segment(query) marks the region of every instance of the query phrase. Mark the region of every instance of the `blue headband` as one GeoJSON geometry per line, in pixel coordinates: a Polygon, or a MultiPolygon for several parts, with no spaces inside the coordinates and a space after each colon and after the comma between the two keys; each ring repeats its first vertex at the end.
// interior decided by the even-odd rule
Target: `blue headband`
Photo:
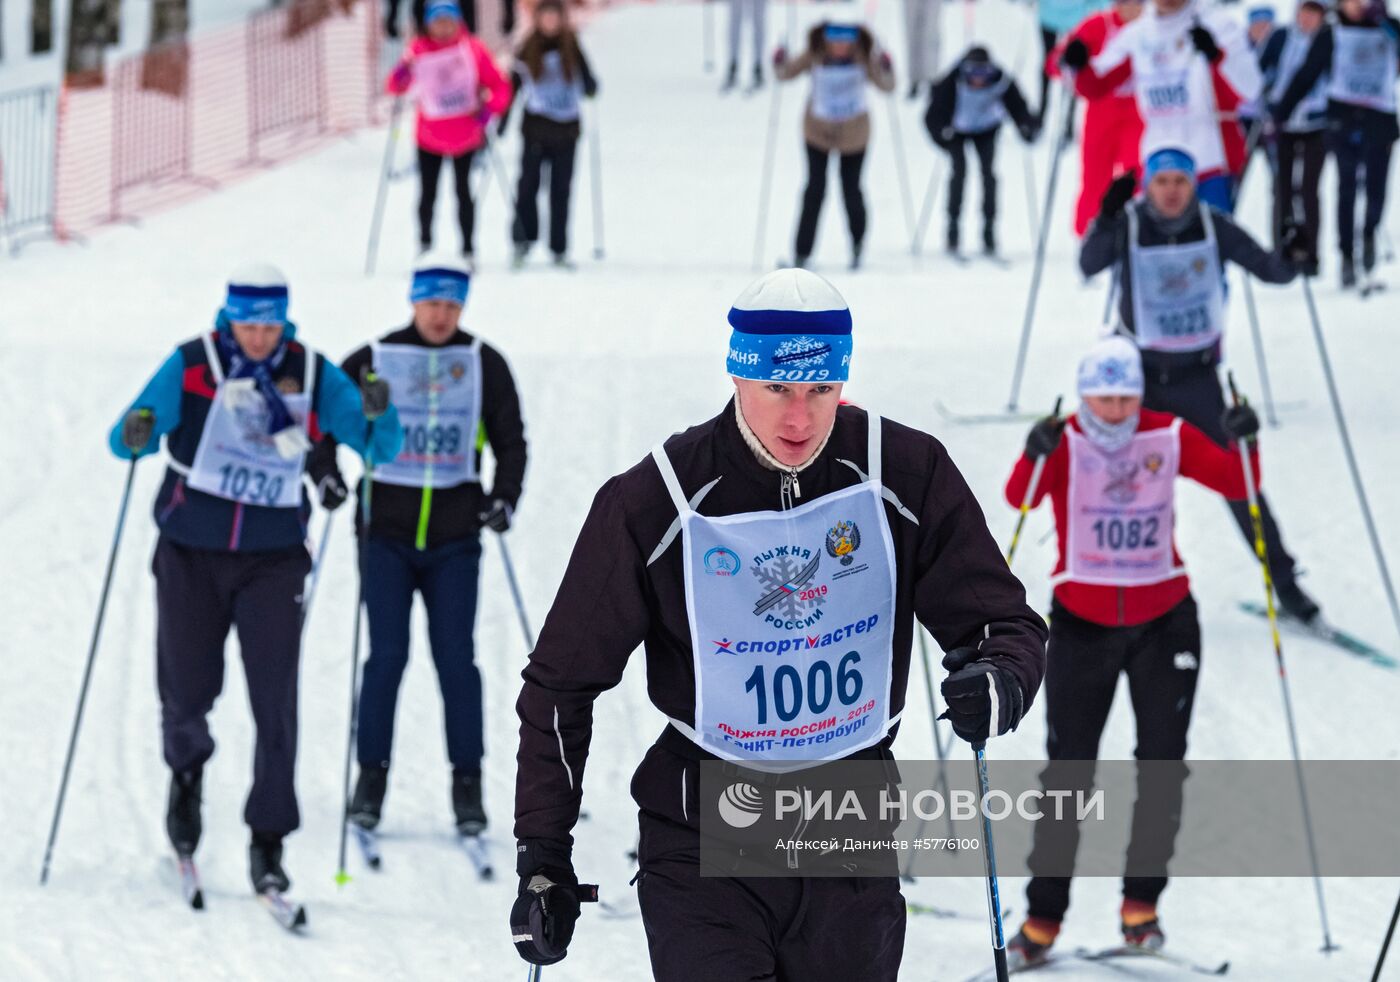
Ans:
{"type": "Polygon", "coordinates": [[[856,42],[859,38],[859,30],[856,26],[850,25],[829,24],[824,28],[823,35],[826,40],[834,42],[856,42]]]}
{"type": "Polygon", "coordinates": [[[731,309],[728,319],[733,328],[727,362],[728,374],[740,378],[765,381],[810,382],[843,382],[847,380],[852,349],[852,322],[848,308],[813,311],[736,309],[731,309]]]}
{"type": "Polygon", "coordinates": [[[1271,7],[1263,6],[1251,8],[1248,12],[1247,19],[1250,24],[1258,22],[1273,22],[1275,19],[1275,12],[1271,7]]]}
{"type": "Polygon", "coordinates": [[[461,8],[455,0],[432,0],[426,7],[424,15],[424,23],[429,23],[438,17],[447,16],[459,21],[463,20],[461,8]]]}
{"type": "Polygon", "coordinates": [[[451,302],[461,306],[465,305],[470,283],[470,277],[459,270],[436,267],[431,267],[414,271],[410,293],[411,302],[417,302],[438,300],[451,302]]]}
{"type": "Polygon", "coordinates": [[[1164,171],[1181,171],[1194,181],[1196,174],[1194,159],[1185,151],[1175,148],[1162,148],[1149,155],[1144,165],[1143,184],[1147,183],[1158,173],[1164,171]]]}
{"type": "Polygon", "coordinates": [[[286,286],[256,286],[229,284],[223,311],[229,321],[238,322],[271,323],[286,324],[289,305],[289,292],[286,286]]]}

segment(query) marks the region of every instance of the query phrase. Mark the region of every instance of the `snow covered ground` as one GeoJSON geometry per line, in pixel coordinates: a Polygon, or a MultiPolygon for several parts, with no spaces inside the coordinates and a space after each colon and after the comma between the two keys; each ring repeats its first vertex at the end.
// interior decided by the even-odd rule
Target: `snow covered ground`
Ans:
{"type": "MultiPolygon", "coordinates": [[[[347,515],[338,515],[304,655],[299,782],[304,828],[288,842],[288,868],[312,918],[306,938],[283,935],[248,897],[241,805],[251,769],[251,729],[235,645],[213,726],[221,747],[208,771],[202,859],[209,910],[193,915],[179,902],[162,827],[165,789],[154,682],[150,503],[162,468],[140,466],[52,878],[47,889],[34,885],[124,473],[104,445],[113,418],[175,342],[208,325],[231,267],[264,257],[288,272],[302,337],[335,357],[402,320],[412,249],[413,181],[392,186],[378,275],[360,273],[383,131],[366,133],[135,227],[102,231],[86,247],[39,244],[0,264],[0,353],[11,420],[0,441],[13,466],[0,486],[1,621],[8,629],[0,669],[0,828],[0,977],[7,979],[507,979],[525,974],[506,933],[514,878],[480,885],[452,842],[436,683],[421,645],[405,679],[384,835],[385,869],[334,885],[354,585],[347,515]]],[[[510,540],[533,620],[543,619],[593,490],[667,433],[713,414],[727,397],[722,365],[729,302],[752,277],[753,227],[770,94],[716,96],[717,76],[702,74],[699,5],[625,6],[596,20],[584,40],[599,75],[608,259],[592,262],[587,162],[581,161],[573,231],[579,272],[507,272],[506,210],[495,187],[485,194],[477,241],[481,264],[465,322],[508,353],[523,393],[533,453],[526,495],[510,540]]],[[[1001,236],[1012,268],[909,257],[887,103],[878,99],[866,185],[873,212],[866,271],[848,274],[839,193],[829,192],[816,264],[849,298],[859,339],[850,399],[935,433],[948,444],[1004,541],[1014,523],[999,491],[1023,438],[1023,425],[951,426],[933,411],[935,399],[974,413],[1003,407],[1033,255],[1019,147],[1003,135],[1001,236]]],[[[1266,481],[1290,545],[1311,572],[1306,582],[1334,620],[1394,652],[1397,647],[1339,448],[1299,287],[1256,289],[1282,427],[1264,432],[1266,481]]],[[[1305,880],[1176,880],[1161,903],[1172,948],[1206,959],[1231,959],[1236,980],[1353,980],[1367,977],[1396,892],[1396,880],[1329,880],[1325,886],[1338,953],[1324,959],[1311,884],[1305,880]]],[[[1190,753],[1197,758],[1285,758],[1288,751],[1268,633],[1235,606],[1260,594],[1258,570],[1221,505],[1199,489],[1182,490],[1178,531],[1200,602],[1206,650],[1190,753]]],[[[1400,443],[1394,436],[1397,294],[1362,301],[1337,291],[1331,255],[1317,297],[1383,539],[1400,561],[1400,443]]],[[[579,872],[626,909],[636,814],[626,790],[631,770],[660,727],[639,667],[601,700],[576,853],[579,872]]],[[[1400,676],[1311,642],[1288,639],[1286,651],[1306,757],[1393,760],[1400,751],[1394,708],[1400,676]]],[[[1078,163],[1066,154],[1022,407],[1048,410],[1098,326],[1105,284],[1080,285],[1067,216],[1078,163]]],[[[526,654],[493,543],[485,560],[477,643],[488,689],[487,801],[503,874],[509,870],[517,677],[526,654]]],[[[924,880],[906,891],[912,900],[964,911],[960,920],[910,916],[904,977],[919,982],[962,978],[989,963],[981,881],[924,880]]],[[[648,978],[641,920],[586,910],[567,961],[545,973],[550,980],[648,978]]],[[[806,83],[784,87],[766,265],[788,252],[803,169],[797,123],[806,83]]],[[[1117,883],[1081,880],[1061,945],[1105,945],[1116,939],[1117,883]]],[[[976,33],[1029,78],[1035,55],[1025,6],[981,0],[976,33]]],[[[1049,515],[1034,515],[1017,566],[1037,604],[1048,601],[1049,515]]],[[[914,104],[895,103],[917,198],[935,160],[914,104]]],[[[1260,391],[1243,311],[1235,303],[1229,354],[1246,392],[1260,391]]],[[[993,745],[996,758],[1042,755],[1044,715],[1037,707],[1018,733],[993,745]]],[[[906,758],[930,756],[927,713],[913,698],[897,750],[906,758]]],[[[1120,701],[1104,742],[1106,756],[1131,755],[1132,721],[1120,701]]],[[[1254,229],[1266,228],[1264,186],[1255,175],[1242,210],[1254,229]]],[[[878,8],[878,32],[901,52],[898,4],[878,8]]],[[[1021,880],[1003,882],[1010,934],[1025,910],[1021,880]]],[[[1116,971],[1070,964],[1044,976],[1089,979],[1116,971]]],[[[1032,155],[1040,197],[1049,153],[1042,143],[1032,155]]],[[[963,10],[948,4],[948,37],[963,37],[963,10]]],[[[852,7],[801,6],[800,23],[852,7]]],[[[1171,978],[1156,966],[1131,966],[1140,978],[1171,978]]],[[[787,10],[773,7],[774,36],[781,36],[787,10]]],[[[439,240],[453,242],[443,201],[439,240]]],[[[515,137],[503,149],[514,171],[515,137]]]]}

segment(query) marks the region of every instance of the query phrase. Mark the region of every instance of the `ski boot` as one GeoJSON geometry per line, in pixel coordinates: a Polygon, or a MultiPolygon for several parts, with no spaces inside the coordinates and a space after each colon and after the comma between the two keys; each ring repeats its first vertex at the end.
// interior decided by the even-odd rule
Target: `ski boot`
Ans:
{"type": "Polygon", "coordinates": [[[1151,951],[1159,951],[1165,943],[1165,936],[1160,924],[1154,903],[1124,898],[1120,912],[1122,932],[1126,946],[1151,951]]]}
{"type": "Polygon", "coordinates": [[[960,257],[960,236],[959,227],[955,224],[950,224],[947,229],[945,240],[945,251],[951,256],[955,257],[960,257]]]}
{"type": "Polygon", "coordinates": [[[530,249],[530,243],[526,242],[519,242],[514,244],[511,265],[512,270],[519,270],[523,268],[530,249]]]}
{"type": "Polygon", "coordinates": [[[1356,286],[1357,280],[1353,258],[1351,254],[1343,253],[1341,259],[1341,285],[1343,289],[1349,289],[1356,286]]]}
{"type": "Polygon", "coordinates": [[[290,880],[282,866],[283,843],[281,834],[253,832],[249,848],[250,879],[255,893],[262,894],[269,891],[286,892],[290,886],[290,880]]]}
{"type": "Polygon", "coordinates": [[[482,801],[481,775],[479,770],[470,771],[454,768],[452,777],[451,794],[457,830],[461,835],[473,836],[481,834],[487,826],[487,818],[482,801]]]}
{"type": "Polygon", "coordinates": [[[194,854],[202,834],[201,806],[202,792],[202,768],[196,767],[186,771],[172,773],[168,797],[166,825],[168,835],[177,855],[188,858],[194,854]]]}
{"type": "Polygon", "coordinates": [[[737,62],[731,61],[727,70],[724,82],[722,83],[721,92],[726,93],[734,89],[737,84],[737,62]]]}
{"type": "Polygon", "coordinates": [[[471,249],[464,249],[461,254],[461,260],[465,266],[469,274],[476,274],[476,269],[474,253],[471,249]]]}
{"type": "Polygon", "coordinates": [[[551,263],[554,268],[567,271],[573,271],[577,269],[576,264],[569,259],[566,254],[562,253],[553,253],[551,263]]]}
{"type": "Polygon", "coordinates": [[[765,84],[761,62],[756,62],[754,66],[751,91],[756,91],[762,88],[765,84]]]}
{"type": "Polygon", "coordinates": [[[1041,965],[1047,961],[1049,950],[1060,930],[1060,922],[1030,916],[1024,923],[1016,935],[1007,942],[1006,950],[1008,970],[1015,972],[1041,965]]]}
{"type": "Polygon", "coordinates": [[[367,830],[375,830],[381,819],[382,809],[387,787],[387,766],[361,765],[348,814],[348,820],[358,826],[367,830]]]}
{"type": "Polygon", "coordinates": [[[806,269],[809,261],[809,257],[805,255],[796,255],[792,261],[791,268],[806,269]]]}
{"type": "Polygon", "coordinates": [[[1369,281],[1376,264],[1376,249],[1374,232],[1363,233],[1362,254],[1362,268],[1369,281]]]}
{"type": "Polygon", "coordinates": [[[863,244],[859,242],[855,242],[852,246],[852,256],[849,267],[851,271],[855,271],[861,268],[863,244]]]}
{"type": "Polygon", "coordinates": [[[1319,605],[1299,587],[1294,576],[1279,578],[1275,583],[1275,592],[1283,613],[1305,625],[1311,623],[1320,613],[1319,605]]]}
{"type": "Polygon", "coordinates": [[[983,228],[983,254],[989,258],[998,258],[996,238],[994,228],[989,224],[983,228]]]}

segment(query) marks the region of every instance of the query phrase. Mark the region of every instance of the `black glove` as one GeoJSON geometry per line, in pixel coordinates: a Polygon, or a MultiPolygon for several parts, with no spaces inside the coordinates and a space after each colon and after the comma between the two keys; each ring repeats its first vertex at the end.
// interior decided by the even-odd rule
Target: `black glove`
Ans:
{"type": "Polygon", "coordinates": [[[1206,59],[1209,63],[1213,64],[1220,58],[1222,53],[1210,31],[1199,23],[1195,23],[1190,30],[1190,34],[1193,45],[1206,59]]]}
{"type": "Polygon", "coordinates": [[[332,512],[347,500],[349,493],[348,488],[338,468],[334,467],[330,471],[316,480],[316,488],[323,508],[332,512]]]}
{"type": "Polygon", "coordinates": [[[364,416],[371,421],[376,420],[387,412],[390,404],[390,391],[388,382],[373,372],[369,365],[361,368],[359,381],[362,399],[362,407],[364,416]]]}
{"type": "Polygon", "coordinates": [[[540,840],[522,840],[517,847],[517,870],[521,877],[519,894],[512,908],[510,920],[512,939],[521,957],[532,964],[551,965],[566,957],[582,902],[597,902],[598,892],[596,885],[580,885],[569,864],[566,847],[540,840]],[[540,860],[554,860],[554,865],[537,866],[540,860]]]}
{"type": "Polygon", "coordinates": [[[1227,435],[1232,439],[1236,441],[1244,440],[1252,442],[1260,429],[1260,422],[1256,413],[1248,404],[1242,403],[1226,409],[1222,415],[1221,424],[1227,435]]]}
{"type": "Polygon", "coordinates": [[[1062,52],[1060,60],[1062,65],[1074,70],[1081,70],[1089,64],[1090,54],[1087,46],[1080,38],[1073,38],[1062,52]]]}
{"type": "Polygon", "coordinates": [[[1308,246],[1306,231],[1292,219],[1285,219],[1281,231],[1279,241],[1279,252],[1294,265],[1303,265],[1311,258],[1308,246]]]}
{"type": "Polygon", "coordinates": [[[135,408],[128,411],[123,420],[121,434],[122,445],[132,453],[133,457],[140,456],[151,441],[155,425],[155,415],[149,408],[135,408]]]}
{"type": "Polygon", "coordinates": [[[1025,454],[1033,460],[1050,455],[1059,446],[1066,421],[1062,418],[1048,416],[1035,423],[1028,435],[1025,446],[1025,454]]]}
{"type": "Polygon", "coordinates": [[[1115,219],[1132,199],[1136,186],[1136,170],[1131,170],[1116,178],[1105,192],[1101,200],[1099,219],[1107,221],[1115,219]]]}
{"type": "Polygon", "coordinates": [[[985,742],[990,736],[1001,735],[1015,729],[1024,714],[1024,699],[1020,684],[1012,673],[996,665],[996,656],[980,657],[976,647],[961,647],[947,653],[942,664],[950,673],[940,687],[948,709],[938,718],[950,720],[957,736],[971,743],[985,742]],[[997,719],[992,719],[994,692],[997,719]]]}
{"type": "Polygon", "coordinates": [[[511,505],[503,499],[491,499],[486,510],[479,512],[478,517],[482,525],[498,533],[505,533],[511,526],[513,511],[511,505]]]}

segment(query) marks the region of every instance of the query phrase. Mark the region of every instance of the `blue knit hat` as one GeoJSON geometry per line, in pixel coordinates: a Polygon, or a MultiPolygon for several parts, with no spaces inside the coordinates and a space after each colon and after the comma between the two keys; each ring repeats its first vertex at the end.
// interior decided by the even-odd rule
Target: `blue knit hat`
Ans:
{"type": "Polygon", "coordinates": [[[289,305],[289,289],[284,275],[275,267],[266,263],[251,263],[237,269],[228,282],[223,314],[231,322],[265,323],[286,324],[289,305]]]}
{"type": "Polygon", "coordinates": [[[755,380],[799,383],[846,382],[852,349],[852,321],[846,302],[829,282],[815,274],[797,267],[771,272],[747,287],[732,306],[727,319],[732,327],[727,364],[728,373],[734,377],[755,380]]]}
{"type": "Polygon", "coordinates": [[[414,303],[437,300],[455,303],[464,307],[470,286],[470,272],[465,263],[453,256],[428,254],[421,257],[415,265],[410,292],[410,301],[414,303]]]}
{"type": "Polygon", "coordinates": [[[1196,175],[1195,161],[1187,151],[1173,147],[1164,147],[1150,154],[1144,163],[1143,182],[1145,186],[1157,173],[1165,171],[1182,171],[1194,182],[1196,175]]]}
{"type": "Polygon", "coordinates": [[[424,11],[424,23],[430,23],[436,18],[445,16],[462,22],[463,17],[460,5],[454,0],[429,0],[424,11]]]}
{"type": "Polygon", "coordinates": [[[1250,8],[1247,13],[1247,20],[1249,24],[1253,24],[1257,22],[1267,22],[1272,23],[1275,19],[1275,11],[1271,6],[1263,5],[1259,5],[1250,8]]]}
{"type": "Polygon", "coordinates": [[[859,38],[859,27],[852,24],[841,24],[827,23],[823,29],[823,36],[826,41],[855,43],[859,38]]]}

